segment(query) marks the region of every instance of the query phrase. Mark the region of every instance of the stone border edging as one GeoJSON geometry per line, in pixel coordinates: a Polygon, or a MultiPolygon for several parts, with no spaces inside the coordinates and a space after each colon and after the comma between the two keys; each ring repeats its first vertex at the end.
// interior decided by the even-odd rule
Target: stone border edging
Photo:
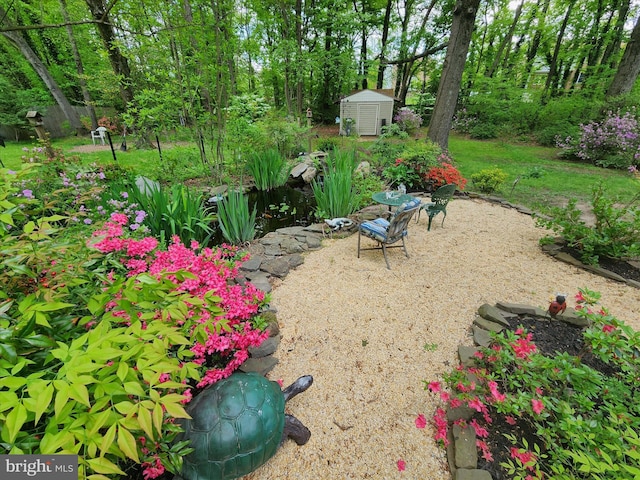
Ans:
{"type": "MultiPolygon", "coordinates": [[[[508,318],[513,318],[522,314],[526,314],[537,319],[541,319],[562,321],[580,327],[588,327],[588,322],[585,318],[578,316],[573,308],[568,308],[564,313],[552,318],[546,312],[539,308],[526,305],[499,302],[494,306],[485,303],[478,308],[477,315],[471,326],[475,346],[466,346],[462,345],[458,347],[458,356],[461,364],[465,367],[472,367],[476,365],[474,355],[478,350],[478,346],[489,347],[491,341],[490,332],[500,332],[509,326],[508,318]]],[[[452,476],[452,480],[492,480],[491,474],[485,470],[478,469],[478,450],[476,444],[476,434],[474,428],[469,425],[463,428],[455,424],[448,432],[449,445],[447,447],[447,459],[452,476]]],[[[452,422],[459,419],[470,420],[476,411],[466,406],[456,408],[447,410],[447,421],[452,422]]]]}

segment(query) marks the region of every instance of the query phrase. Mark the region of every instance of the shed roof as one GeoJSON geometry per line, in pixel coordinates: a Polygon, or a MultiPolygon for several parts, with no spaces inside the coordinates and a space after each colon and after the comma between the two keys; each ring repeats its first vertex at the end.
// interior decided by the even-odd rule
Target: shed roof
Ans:
{"type": "Polygon", "coordinates": [[[342,101],[357,102],[393,102],[393,98],[378,92],[370,90],[363,90],[361,91],[350,95],[343,98],[342,101]]]}

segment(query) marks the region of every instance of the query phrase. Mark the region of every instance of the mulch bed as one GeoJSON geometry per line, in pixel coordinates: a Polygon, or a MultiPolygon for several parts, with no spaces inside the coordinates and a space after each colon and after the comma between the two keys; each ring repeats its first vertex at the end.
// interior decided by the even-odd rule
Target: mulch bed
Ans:
{"type": "MultiPolygon", "coordinates": [[[[606,257],[600,257],[598,261],[598,266],[609,271],[628,279],[638,281],[640,282],[640,269],[635,267],[635,266],[624,260],[615,259],[606,257]]],[[[577,259],[581,259],[581,252],[577,249],[565,245],[559,250],[570,255],[577,259]]]]}

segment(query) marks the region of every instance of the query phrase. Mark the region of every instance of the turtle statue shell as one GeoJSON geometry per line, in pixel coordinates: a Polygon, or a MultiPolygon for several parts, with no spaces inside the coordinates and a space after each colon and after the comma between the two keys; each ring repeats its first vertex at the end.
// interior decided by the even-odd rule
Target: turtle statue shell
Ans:
{"type": "Polygon", "coordinates": [[[281,441],[285,422],[285,397],[279,385],[256,373],[246,373],[236,372],[229,377],[218,382],[205,389],[193,399],[187,410],[192,418],[183,422],[184,434],[183,438],[189,439],[194,450],[183,459],[182,477],[187,480],[233,479],[250,473],[262,465],[274,455],[281,441]]]}

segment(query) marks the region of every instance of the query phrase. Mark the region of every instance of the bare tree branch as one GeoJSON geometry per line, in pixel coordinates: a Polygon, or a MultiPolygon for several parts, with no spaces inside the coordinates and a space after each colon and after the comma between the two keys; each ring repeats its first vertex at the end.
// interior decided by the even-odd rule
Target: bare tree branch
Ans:
{"type": "Polygon", "coordinates": [[[381,63],[388,65],[399,65],[416,61],[416,60],[421,59],[445,49],[448,44],[444,43],[431,48],[419,54],[407,58],[395,60],[390,60],[380,59],[381,63]]]}
{"type": "Polygon", "coordinates": [[[113,24],[107,21],[91,19],[91,20],[74,21],[50,24],[20,25],[8,25],[4,27],[0,27],[0,33],[6,32],[51,29],[66,28],[67,26],[82,25],[96,25],[100,24],[105,25],[110,25],[115,29],[136,35],[151,37],[159,33],[170,30],[177,30],[183,28],[188,28],[192,25],[175,25],[168,28],[161,28],[155,29],[149,32],[142,32],[125,28],[121,26],[113,24]]]}
{"type": "Polygon", "coordinates": [[[82,21],[73,21],[54,24],[47,24],[25,25],[8,25],[5,27],[0,28],[0,32],[25,31],[31,30],[50,29],[64,28],[68,26],[91,24],[105,23],[93,20],[84,20],[82,21]]]}

